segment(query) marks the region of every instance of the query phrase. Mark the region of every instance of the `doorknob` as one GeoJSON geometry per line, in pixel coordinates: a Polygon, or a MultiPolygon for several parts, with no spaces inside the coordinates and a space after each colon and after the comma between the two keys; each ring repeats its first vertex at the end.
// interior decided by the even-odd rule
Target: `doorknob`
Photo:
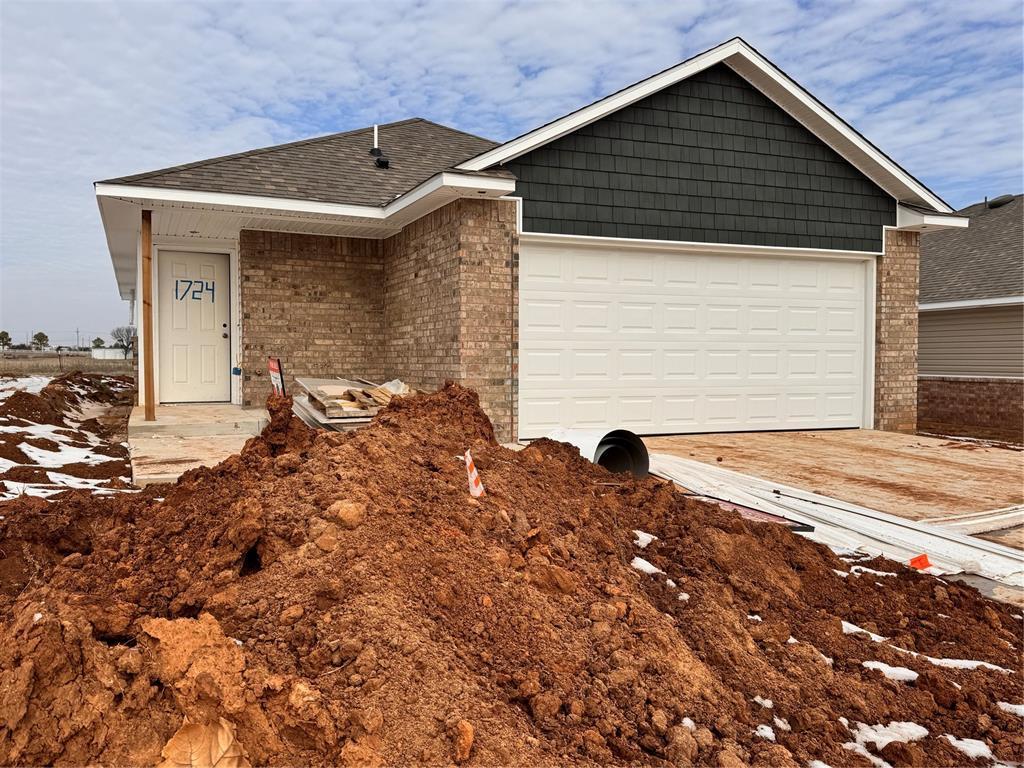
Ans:
{"type": "Polygon", "coordinates": [[[223,332],[225,333],[222,333],[222,338],[226,339],[229,338],[229,334],[227,332],[223,332]]]}

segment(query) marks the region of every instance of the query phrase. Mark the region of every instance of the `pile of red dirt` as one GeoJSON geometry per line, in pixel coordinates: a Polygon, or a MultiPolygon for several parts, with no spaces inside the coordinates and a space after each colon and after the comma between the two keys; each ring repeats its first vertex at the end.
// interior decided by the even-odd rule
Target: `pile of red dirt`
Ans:
{"type": "MultiPolygon", "coordinates": [[[[124,482],[118,478],[131,477],[127,447],[122,444],[133,397],[133,383],[130,377],[72,372],[51,380],[38,394],[18,389],[0,401],[0,480],[18,484],[17,488],[28,493],[46,493],[50,499],[63,492],[61,483],[54,483],[49,473],[56,472],[65,477],[110,481],[93,485],[97,487],[124,487],[124,482]],[[26,446],[47,452],[39,462],[26,446]],[[26,490],[21,484],[32,486],[26,490]]],[[[0,499],[9,486],[0,481],[0,499]]]]}
{"type": "Polygon", "coordinates": [[[355,433],[313,433],[291,416],[288,400],[273,401],[268,430],[218,467],[190,471],[175,484],[111,498],[75,492],[53,505],[25,499],[0,505],[0,760],[7,764],[166,764],[388,765],[806,765],[813,759],[832,765],[985,765],[989,759],[967,757],[946,734],[1008,762],[1024,761],[1020,716],[1007,706],[1024,703],[1018,618],[974,591],[881,560],[851,564],[780,526],[745,521],[731,512],[686,498],[663,481],[614,475],[583,460],[573,448],[544,439],[517,453],[499,446],[474,392],[450,384],[438,393],[395,401],[367,427],[355,433]],[[470,498],[462,452],[471,449],[487,495],[470,498]],[[4,563],[21,547],[36,571],[10,578],[4,563]],[[658,537],[641,549],[635,528],[658,537]]]}

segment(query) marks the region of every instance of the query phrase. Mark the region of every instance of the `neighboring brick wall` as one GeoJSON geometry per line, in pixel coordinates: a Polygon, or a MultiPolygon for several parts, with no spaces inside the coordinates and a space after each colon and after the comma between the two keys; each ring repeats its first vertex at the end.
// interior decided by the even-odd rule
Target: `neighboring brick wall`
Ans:
{"type": "Polygon", "coordinates": [[[875,394],[875,429],[897,432],[915,432],[917,427],[917,372],[919,257],[919,233],[886,230],[884,255],[877,261],[876,302],[875,394]]]}
{"type": "Polygon", "coordinates": [[[378,381],[385,376],[384,357],[383,261],[380,241],[245,230],[240,233],[239,254],[242,319],[242,399],[245,406],[261,406],[270,392],[266,365],[269,354],[282,358],[290,393],[295,376],[333,376],[346,372],[378,381]]]}
{"type": "Polygon", "coordinates": [[[389,373],[423,389],[434,389],[449,378],[476,389],[501,441],[513,439],[516,433],[517,293],[518,269],[515,205],[512,201],[458,200],[420,219],[384,242],[385,286],[384,290],[386,362],[389,373]]]}
{"type": "Polygon", "coordinates": [[[923,432],[1000,440],[1018,443],[1024,442],[1024,379],[1000,379],[977,377],[929,377],[919,378],[918,401],[918,428],[923,432]]]}

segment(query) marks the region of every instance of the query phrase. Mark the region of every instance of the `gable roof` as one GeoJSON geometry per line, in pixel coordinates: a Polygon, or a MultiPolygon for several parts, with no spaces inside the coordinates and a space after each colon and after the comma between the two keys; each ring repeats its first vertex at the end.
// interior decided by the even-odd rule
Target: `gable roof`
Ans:
{"type": "Polygon", "coordinates": [[[379,145],[391,164],[387,169],[377,168],[369,151],[373,145],[373,128],[369,127],[209,159],[154,171],[105,180],[97,183],[296,199],[327,203],[383,206],[433,176],[468,158],[497,146],[495,142],[420,118],[379,125],[379,145]]]}
{"type": "Polygon", "coordinates": [[[953,212],[950,206],[881,151],[742,39],[737,37],[703,53],[478,155],[458,165],[458,171],[479,171],[497,166],[533,150],[719,63],[726,64],[847,160],[882,189],[899,201],[918,204],[943,213],[953,212]]]}
{"type": "Polygon", "coordinates": [[[989,202],[981,202],[962,209],[959,214],[968,218],[970,223],[968,228],[925,233],[921,235],[920,305],[953,302],[977,302],[985,300],[1016,298],[1024,296],[1024,195],[1015,195],[1011,201],[997,207],[989,207],[989,202]]]}

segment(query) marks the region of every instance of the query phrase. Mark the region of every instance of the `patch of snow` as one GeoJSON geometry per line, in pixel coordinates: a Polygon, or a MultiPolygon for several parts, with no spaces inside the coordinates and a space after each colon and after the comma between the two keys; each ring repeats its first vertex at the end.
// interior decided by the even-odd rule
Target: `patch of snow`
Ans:
{"type": "Polygon", "coordinates": [[[959,739],[949,734],[944,734],[944,737],[957,749],[966,755],[970,758],[975,759],[979,757],[994,760],[994,757],[989,747],[982,741],[974,739],[968,738],[959,739]]]}
{"type": "Polygon", "coordinates": [[[52,379],[44,376],[29,376],[7,379],[0,379],[0,400],[4,400],[16,391],[21,390],[34,394],[38,394],[52,379]]]}
{"type": "Polygon", "coordinates": [[[967,670],[975,670],[979,668],[983,668],[1011,675],[1013,671],[985,661],[950,658],[939,658],[930,656],[889,644],[889,647],[896,651],[926,660],[932,664],[940,667],[967,670]]]}
{"type": "Polygon", "coordinates": [[[912,682],[918,678],[918,673],[908,668],[892,666],[879,661],[864,661],[861,665],[867,668],[879,671],[888,679],[896,681],[912,682]]]}
{"type": "Polygon", "coordinates": [[[57,451],[51,451],[39,448],[23,442],[19,444],[19,448],[34,464],[46,468],[58,468],[67,464],[82,462],[87,464],[94,465],[115,460],[110,457],[96,454],[88,449],[78,448],[68,445],[60,445],[57,451]]]}
{"type": "Polygon", "coordinates": [[[820,657],[830,666],[833,666],[834,662],[833,658],[827,656],[817,649],[815,649],[820,657]]]}
{"type": "Polygon", "coordinates": [[[690,599],[690,595],[685,592],[679,592],[677,595],[677,600],[682,601],[687,601],[690,599]]]}
{"type": "Polygon", "coordinates": [[[777,716],[773,718],[774,725],[779,729],[785,732],[791,731],[791,727],[787,720],[783,718],[777,716]]]}
{"type": "Polygon", "coordinates": [[[773,700],[762,698],[759,694],[751,700],[765,708],[770,709],[774,707],[773,700]]]}
{"type": "Polygon", "coordinates": [[[882,636],[868,631],[856,625],[846,621],[841,621],[843,634],[853,634],[862,633],[866,634],[875,642],[885,642],[888,638],[882,636]]]}
{"type": "Polygon", "coordinates": [[[867,759],[877,768],[893,768],[889,763],[871,753],[862,745],[856,742],[849,742],[842,744],[843,748],[858,754],[867,759]]]}
{"type": "Polygon", "coordinates": [[[17,498],[21,496],[35,496],[45,498],[68,489],[65,488],[40,486],[33,484],[23,483],[7,480],[1,481],[6,488],[6,492],[0,495],[0,500],[8,500],[17,498]]]}
{"type": "Polygon", "coordinates": [[[763,620],[761,616],[757,614],[748,614],[747,616],[748,620],[755,622],[762,622],[763,620]]]}
{"type": "Polygon", "coordinates": [[[37,623],[39,621],[43,618],[43,614],[40,612],[36,612],[33,616],[33,623],[37,623]]]}
{"type": "Polygon", "coordinates": [[[997,705],[999,709],[1024,718],[1024,704],[1013,704],[1005,702],[998,702],[997,705]]]}
{"type": "Polygon", "coordinates": [[[694,721],[689,717],[685,717],[681,719],[681,724],[689,730],[694,731],[696,730],[696,726],[694,721]]]}
{"type": "Polygon", "coordinates": [[[658,538],[658,537],[640,530],[633,530],[634,535],[636,536],[635,545],[644,550],[650,543],[658,538]]]}
{"type": "Polygon", "coordinates": [[[665,584],[671,588],[676,588],[677,585],[675,581],[671,579],[667,579],[665,584]]]}
{"type": "Polygon", "coordinates": [[[649,562],[639,557],[634,557],[631,562],[631,566],[635,569],[643,572],[649,575],[656,575],[664,572],[649,562]]]}
{"type": "Polygon", "coordinates": [[[813,760],[808,763],[808,768],[830,768],[832,767],[822,761],[818,760],[813,760]]]}
{"type": "Polygon", "coordinates": [[[901,742],[905,743],[919,740],[928,736],[929,731],[917,723],[905,721],[892,721],[887,725],[878,724],[869,726],[863,723],[856,723],[855,737],[858,744],[874,744],[876,749],[881,749],[893,742],[901,742]]]}
{"type": "Polygon", "coordinates": [[[894,577],[898,575],[894,572],[888,572],[880,571],[858,565],[854,565],[850,567],[850,572],[858,576],[865,573],[869,573],[878,576],[894,577]]]}
{"type": "Polygon", "coordinates": [[[787,640],[786,643],[791,645],[794,644],[798,644],[799,641],[794,637],[795,636],[790,635],[787,640]]]}
{"type": "Polygon", "coordinates": [[[847,718],[841,716],[837,720],[849,730],[849,722],[847,718]]]}
{"type": "Polygon", "coordinates": [[[763,724],[758,726],[754,732],[754,734],[759,737],[774,742],[776,739],[774,731],[771,726],[763,724]]]}
{"type": "Polygon", "coordinates": [[[841,571],[836,569],[832,569],[834,573],[838,576],[842,578],[848,578],[849,574],[849,572],[841,571]]]}

